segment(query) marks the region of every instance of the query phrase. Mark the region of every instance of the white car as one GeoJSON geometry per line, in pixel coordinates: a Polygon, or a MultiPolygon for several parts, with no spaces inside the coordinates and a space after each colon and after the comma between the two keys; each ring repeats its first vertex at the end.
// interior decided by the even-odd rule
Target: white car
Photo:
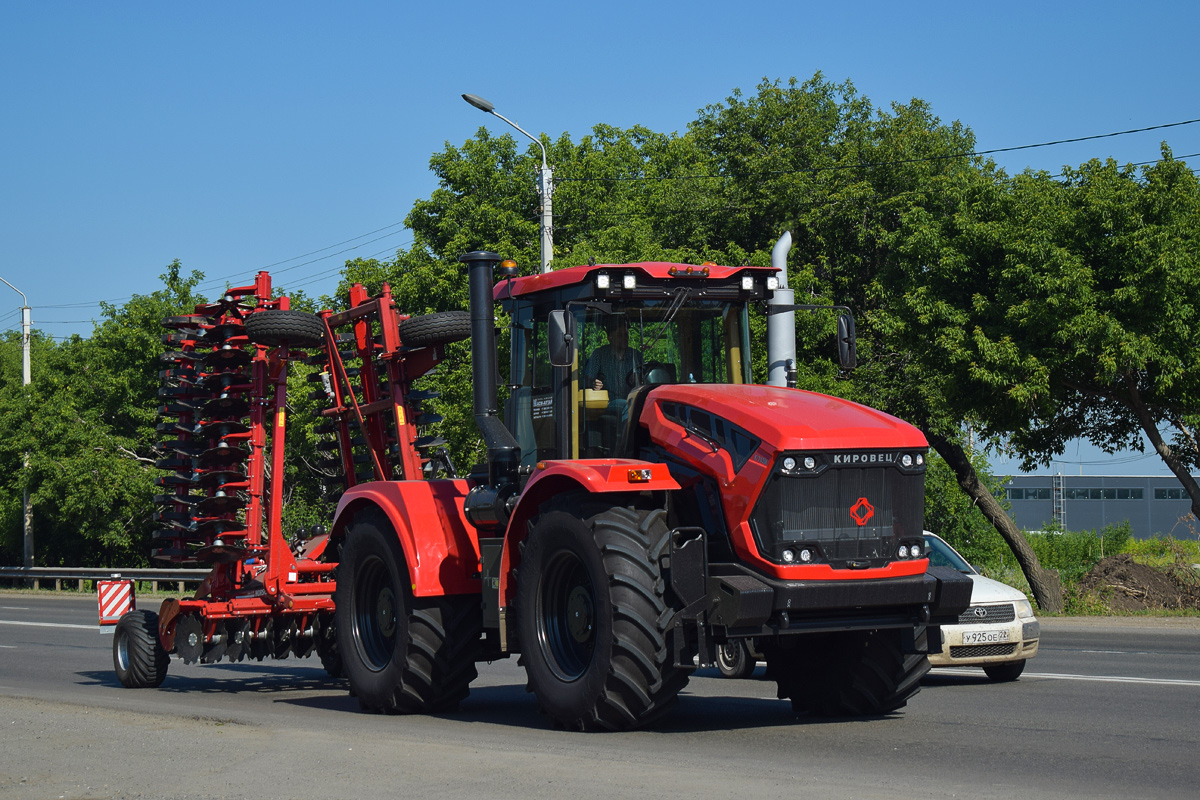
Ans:
{"type": "Polygon", "coordinates": [[[951,546],[935,534],[925,531],[925,538],[931,566],[948,566],[968,575],[973,583],[971,605],[960,615],[958,624],[941,626],[943,645],[941,653],[930,653],[929,660],[932,667],[980,666],[992,681],[1013,681],[1020,676],[1028,659],[1035,656],[1039,647],[1040,625],[1034,616],[1031,604],[1022,592],[1005,584],[982,576],[951,546]]]}

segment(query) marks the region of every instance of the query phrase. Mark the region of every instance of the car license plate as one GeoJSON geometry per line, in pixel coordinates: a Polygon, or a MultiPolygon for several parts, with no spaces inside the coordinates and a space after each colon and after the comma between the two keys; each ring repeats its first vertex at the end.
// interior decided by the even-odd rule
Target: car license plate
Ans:
{"type": "Polygon", "coordinates": [[[999,643],[1008,641],[1008,631],[1003,630],[999,631],[967,631],[962,633],[962,644],[966,645],[999,643]]]}

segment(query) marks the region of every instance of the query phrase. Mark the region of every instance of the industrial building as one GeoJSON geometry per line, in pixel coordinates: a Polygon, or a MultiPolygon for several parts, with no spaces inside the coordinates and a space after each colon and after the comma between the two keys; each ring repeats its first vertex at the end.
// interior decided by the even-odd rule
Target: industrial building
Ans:
{"type": "Polygon", "coordinates": [[[1066,530],[1099,530],[1108,525],[1128,521],[1134,538],[1145,539],[1160,535],[1169,535],[1179,539],[1196,538],[1200,533],[1200,525],[1191,512],[1191,499],[1174,476],[1076,476],[1060,475],[1016,476],[1004,483],[1004,494],[1010,507],[1009,512],[1019,527],[1028,530],[1042,530],[1053,520],[1066,530]]]}

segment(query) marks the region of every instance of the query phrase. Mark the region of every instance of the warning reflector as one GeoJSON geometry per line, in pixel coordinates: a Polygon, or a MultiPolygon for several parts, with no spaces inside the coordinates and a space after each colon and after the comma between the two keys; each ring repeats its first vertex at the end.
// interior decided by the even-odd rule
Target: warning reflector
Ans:
{"type": "Polygon", "coordinates": [[[134,594],[134,580],[102,580],[97,582],[99,614],[99,626],[108,626],[115,625],[123,615],[134,608],[135,601],[134,594]]]}

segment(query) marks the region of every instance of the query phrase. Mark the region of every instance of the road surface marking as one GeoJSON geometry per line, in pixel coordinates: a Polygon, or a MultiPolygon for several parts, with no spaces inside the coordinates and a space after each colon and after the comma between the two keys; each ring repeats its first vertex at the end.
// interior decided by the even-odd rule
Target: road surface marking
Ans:
{"type": "MultiPolygon", "coordinates": [[[[1080,675],[1076,674],[1044,673],[1024,672],[1021,679],[1036,678],[1058,680],[1069,680],[1114,683],[1126,683],[1200,687],[1200,680],[1143,678],[1137,677],[1080,675]]],[[[963,669],[939,669],[931,675],[948,674],[979,677],[981,673],[975,670],[963,669]]]]}
{"type": "Polygon", "coordinates": [[[0,620],[0,624],[15,625],[39,627],[63,628],[89,630],[95,630],[100,626],[96,625],[67,624],[61,623],[50,623],[36,622],[20,621],[0,620]]]}
{"type": "Polygon", "coordinates": [[[31,610],[27,607],[16,607],[0,606],[0,610],[31,610]]]}

